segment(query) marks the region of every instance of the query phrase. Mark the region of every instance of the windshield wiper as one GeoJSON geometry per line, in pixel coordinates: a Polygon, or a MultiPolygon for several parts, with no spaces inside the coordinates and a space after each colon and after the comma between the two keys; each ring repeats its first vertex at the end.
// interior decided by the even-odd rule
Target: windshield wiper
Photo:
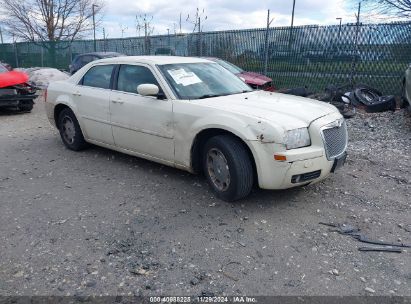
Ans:
{"type": "Polygon", "coordinates": [[[251,92],[253,91],[247,90],[242,90],[244,91],[234,93],[222,94],[205,94],[197,98],[198,99],[212,98],[215,97],[225,96],[237,94],[241,94],[251,92]]]}
{"type": "Polygon", "coordinates": [[[202,99],[216,97],[223,96],[225,95],[217,94],[205,94],[201,96],[196,99],[202,99]]]}
{"type": "Polygon", "coordinates": [[[243,91],[235,93],[232,94],[240,94],[252,92],[252,90],[243,90],[243,91]]]}

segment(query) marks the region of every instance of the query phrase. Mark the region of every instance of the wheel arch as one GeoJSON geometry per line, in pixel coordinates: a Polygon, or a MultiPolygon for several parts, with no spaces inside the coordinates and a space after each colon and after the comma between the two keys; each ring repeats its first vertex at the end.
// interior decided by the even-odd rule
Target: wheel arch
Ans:
{"type": "Polygon", "coordinates": [[[58,123],[58,119],[61,112],[62,111],[65,109],[67,109],[71,110],[74,114],[78,122],[82,133],[86,141],[87,139],[87,135],[83,126],[83,123],[79,118],[76,111],[74,110],[72,106],[71,106],[66,103],[61,102],[61,103],[56,104],[54,107],[53,113],[54,119],[57,129],[59,128],[58,123]]]}
{"type": "Polygon", "coordinates": [[[215,136],[222,135],[228,135],[232,136],[236,138],[245,146],[252,163],[253,168],[254,180],[258,185],[258,178],[256,158],[251,148],[243,138],[233,132],[220,127],[211,127],[209,128],[203,129],[196,134],[192,143],[190,152],[191,164],[191,168],[193,172],[198,174],[203,173],[202,164],[202,155],[204,146],[207,141],[211,138],[215,136]]]}
{"type": "Polygon", "coordinates": [[[73,111],[68,105],[62,103],[58,103],[54,108],[54,119],[56,123],[57,128],[58,126],[58,119],[60,114],[63,110],[67,108],[73,111]]]}

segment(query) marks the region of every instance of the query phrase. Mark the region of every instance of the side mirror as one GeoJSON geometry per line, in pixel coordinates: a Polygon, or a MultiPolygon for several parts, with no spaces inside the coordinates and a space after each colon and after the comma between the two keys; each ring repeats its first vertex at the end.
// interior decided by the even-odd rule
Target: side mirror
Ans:
{"type": "Polygon", "coordinates": [[[157,96],[159,92],[159,88],[157,85],[151,84],[142,84],[137,86],[137,93],[143,96],[157,96]]]}

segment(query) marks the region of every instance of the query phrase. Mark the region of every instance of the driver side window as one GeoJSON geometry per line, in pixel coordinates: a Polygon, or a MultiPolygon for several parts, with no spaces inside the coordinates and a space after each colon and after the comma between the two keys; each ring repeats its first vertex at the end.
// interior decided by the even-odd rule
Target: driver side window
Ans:
{"type": "Polygon", "coordinates": [[[160,87],[157,81],[152,73],[148,68],[143,66],[129,65],[121,65],[119,70],[117,86],[117,90],[120,91],[133,93],[137,93],[137,86],[141,84],[154,84],[160,87]]]}

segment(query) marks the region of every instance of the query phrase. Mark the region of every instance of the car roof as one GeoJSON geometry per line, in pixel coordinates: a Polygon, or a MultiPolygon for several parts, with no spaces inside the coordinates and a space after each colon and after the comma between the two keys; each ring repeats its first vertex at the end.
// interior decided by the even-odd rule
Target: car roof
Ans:
{"type": "Polygon", "coordinates": [[[111,63],[116,64],[123,63],[140,63],[155,64],[162,65],[166,64],[189,63],[201,63],[212,62],[209,60],[196,57],[169,56],[123,56],[121,57],[117,57],[101,59],[93,62],[94,64],[99,63],[111,63]]]}

